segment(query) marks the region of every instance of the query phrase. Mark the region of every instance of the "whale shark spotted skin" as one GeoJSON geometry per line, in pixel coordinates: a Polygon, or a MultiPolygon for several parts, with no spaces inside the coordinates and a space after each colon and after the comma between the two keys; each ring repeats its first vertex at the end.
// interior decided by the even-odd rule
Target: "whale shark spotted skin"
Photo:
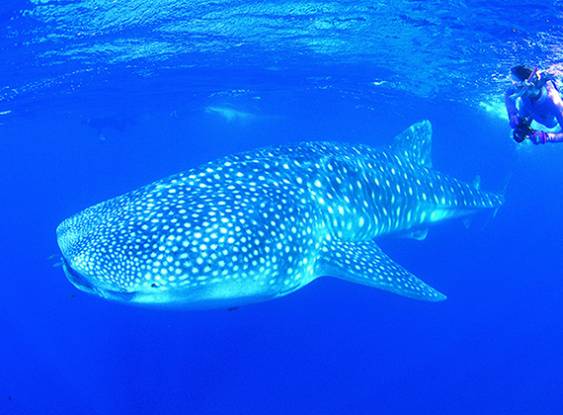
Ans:
{"type": "Polygon", "coordinates": [[[226,157],[161,180],[91,207],[63,221],[56,230],[66,276],[78,288],[111,300],[131,303],[165,305],[199,308],[226,307],[272,299],[293,292],[321,276],[333,276],[421,300],[444,301],[445,296],[419,279],[389,258],[376,244],[377,238],[391,234],[400,234],[423,238],[429,226],[449,218],[467,216],[483,210],[497,210],[502,203],[502,196],[485,192],[431,169],[431,123],[423,120],[397,136],[392,145],[384,148],[328,142],[313,142],[266,148],[226,157]]]}

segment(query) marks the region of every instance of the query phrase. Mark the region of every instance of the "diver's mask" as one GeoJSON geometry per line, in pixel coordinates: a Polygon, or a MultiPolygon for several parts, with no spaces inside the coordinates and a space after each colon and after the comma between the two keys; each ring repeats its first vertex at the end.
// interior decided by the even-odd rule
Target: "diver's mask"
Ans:
{"type": "Polygon", "coordinates": [[[512,99],[519,98],[525,96],[537,96],[541,91],[541,87],[539,83],[541,77],[537,67],[536,66],[527,79],[523,80],[512,80],[513,86],[515,92],[511,96],[512,99]]]}

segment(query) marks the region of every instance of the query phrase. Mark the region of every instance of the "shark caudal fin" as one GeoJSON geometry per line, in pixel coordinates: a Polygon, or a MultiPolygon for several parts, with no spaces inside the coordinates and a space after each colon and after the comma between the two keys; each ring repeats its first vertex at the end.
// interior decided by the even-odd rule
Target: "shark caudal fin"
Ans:
{"type": "Polygon", "coordinates": [[[440,301],[445,300],[446,296],[429,286],[389,258],[374,241],[360,242],[355,242],[330,240],[326,242],[322,249],[322,253],[319,263],[319,272],[323,275],[333,276],[356,283],[365,285],[396,293],[400,295],[420,300],[431,301],[440,301]]]}
{"type": "Polygon", "coordinates": [[[429,168],[432,167],[431,149],[432,145],[432,127],[429,120],[424,120],[414,124],[395,137],[391,147],[394,152],[407,159],[414,164],[429,168]]]}

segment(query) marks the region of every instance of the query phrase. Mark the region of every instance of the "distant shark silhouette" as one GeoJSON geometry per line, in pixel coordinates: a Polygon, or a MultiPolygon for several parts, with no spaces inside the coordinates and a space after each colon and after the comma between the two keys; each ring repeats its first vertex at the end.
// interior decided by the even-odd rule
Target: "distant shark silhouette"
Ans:
{"type": "Polygon", "coordinates": [[[196,308],[229,307],[276,298],[295,291],[321,276],[333,276],[421,300],[442,301],[446,297],[420,280],[385,255],[375,242],[375,238],[395,233],[424,237],[428,226],[449,218],[467,216],[484,209],[495,210],[502,204],[502,196],[483,192],[476,187],[446,176],[431,169],[431,123],[423,120],[400,134],[389,148],[377,149],[368,146],[325,142],[307,142],[297,145],[266,148],[223,158],[159,181],[94,206],[62,222],[56,230],[66,276],[78,288],[111,300],[142,304],[173,305],[196,308]]]}
{"type": "Polygon", "coordinates": [[[209,114],[213,114],[217,115],[221,117],[228,122],[247,122],[252,120],[258,117],[254,114],[240,110],[234,108],[229,106],[222,106],[218,105],[216,106],[209,106],[205,107],[205,112],[209,114]]]}

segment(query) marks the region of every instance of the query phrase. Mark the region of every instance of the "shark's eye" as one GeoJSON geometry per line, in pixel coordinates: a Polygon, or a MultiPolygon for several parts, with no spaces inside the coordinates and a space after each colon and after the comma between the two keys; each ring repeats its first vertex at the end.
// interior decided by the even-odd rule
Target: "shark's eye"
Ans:
{"type": "Polygon", "coordinates": [[[158,284],[153,282],[151,285],[152,288],[159,288],[159,285],[158,284]]]}

